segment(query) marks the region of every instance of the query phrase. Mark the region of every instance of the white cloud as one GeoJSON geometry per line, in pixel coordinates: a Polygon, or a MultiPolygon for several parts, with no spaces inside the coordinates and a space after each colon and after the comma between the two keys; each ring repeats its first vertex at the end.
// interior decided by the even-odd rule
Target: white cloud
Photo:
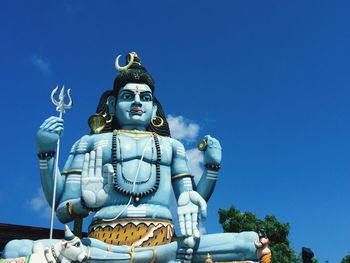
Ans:
{"type": "Polygon", "coordinates": [[[179,140],[183,140],[189,142],[193,142],[198,135],[198,133],[200,128],[199,125],[193,122],[187,120],[182,116],[176,116],[168,115],[167,118],[169,125],[172,137],[179,140]]]}
{"type": "Polygon", "coordinates": [[[201,165],[203,162],[203,153],[198,150],[197,148],[193,148],[186,151],[187,156],[190,170],[195,179],[196,182],[198,182],[203,172],[203,168],[202,170],[201,165]]]}
{"type": "Polygon", "coordinates": [[[31,59],[33,65],[36,67],[46,76],[50,75],[52,73],[51,68],[50,62],[45,59],[37,55],[34,55],[31,59]]]}
{"type": "MultiPolygon", "coordinates": [[[[182,116],[178,116],[168,115],[167,119],[168,121],[172,137],[176,139],[188,142],[192,142],[196,140],[200,129],[200,126],[196,123],[188,120],[182,116]]],[[[197,183],[199,179],[203,172],[201,165],[203,162],[203,154],[197,148],[193,148],[186,151],[187,156],[189,163],[190,172],[195,176],[195,180],[197,183]]]]}
{"type": "Polygon", "coordinates": [[[30,207],[34,212],[38,213],[41,217],[45,218],[49,218],[51,213],[51,209],[48,204],[46,200],[43,192],[41,188],[40,187],[37,191],[36,195],[30,200],[30,207]]]}

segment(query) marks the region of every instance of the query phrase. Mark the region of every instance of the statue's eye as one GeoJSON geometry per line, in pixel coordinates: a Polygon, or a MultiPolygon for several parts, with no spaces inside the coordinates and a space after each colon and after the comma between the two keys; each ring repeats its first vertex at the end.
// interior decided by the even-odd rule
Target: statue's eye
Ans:
{"type": "Polygon", "coordinates": [[[152,96],[148,94],[143,94],[145,95],[141,95],[141,100],[144,101],[152,101],[152,96]]]}
{"type": "Polygon", "coordinates": [[[80,247],[80,242],[79,242],[74,245],[74,246],[79,247],[80,247]]]}
{"type": "Polygon", "coordinates": [[[122,93],[122,99],[127,100],[131,100],[133,98],[132,94],[128,93],[124,93],[123,95],[122,93]]]}

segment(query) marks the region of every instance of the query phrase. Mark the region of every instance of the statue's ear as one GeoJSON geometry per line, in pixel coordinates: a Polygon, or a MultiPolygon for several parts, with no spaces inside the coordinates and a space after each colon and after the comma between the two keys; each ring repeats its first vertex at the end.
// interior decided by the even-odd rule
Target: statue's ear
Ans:
{"type": "Polygon", "coordinates": [[[157,116],[156,113],[158,108],[156,104],[153,104],[152,114],[152,118],[156,117],[157,116]]]}
{"type": "Polygon", "coordinates": [[[110,116],[111,115],[115,115],[116,102],[116,98],[113,96],[109,96],[107,99],[106,104],[108,108],[110,116]]]}

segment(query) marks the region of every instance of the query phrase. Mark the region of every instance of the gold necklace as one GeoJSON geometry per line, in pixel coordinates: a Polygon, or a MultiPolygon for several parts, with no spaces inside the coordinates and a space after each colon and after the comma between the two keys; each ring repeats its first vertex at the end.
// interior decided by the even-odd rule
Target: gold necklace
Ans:
{"type": "Polygon", "coordinates": [[[132,138],[136,140],[140,140],[138,139],[143,138],[147,136],[151,136],[152,134],[152,132],[147,131],[131,130],[118,130],[117,129],[118,133],[122,133],[124,135],[132,138]]]}

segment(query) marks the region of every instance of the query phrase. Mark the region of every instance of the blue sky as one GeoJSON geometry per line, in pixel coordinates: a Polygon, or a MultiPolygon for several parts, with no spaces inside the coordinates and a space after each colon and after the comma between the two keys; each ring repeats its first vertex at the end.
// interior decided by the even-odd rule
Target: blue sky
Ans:
{"type": "MultiPolygon", "coordinates": [[[[40,186],[38,163],[34,143],[35,134],[42,121],[55,113],[49,97],[51,91],[57,84],[71,87],[75,105],[65,116],[65,133],[62,143],[62,163],[74,141],[88,132],[87,119],[94,111],[101,93],[112,86],[115,75],[114,60],[116,55],[135,50],[156,80],[156,94],[167,113],[172,115],[180,126],[190,130],[183,138],[189,150],[193,149],[196,141],[206,134],[211,134],[221,141],[223,148],[223,168],[214,194],[209,204],[209,218],[206,223],[207,234],[221,231],[216,210],[234,205],[241,210],[254,212],[260,217],[273,213],[281,222],[289,222],[291,226],[290,238],[292,246],[299,252],[302,246],[310,246],[321,261],[337,262],[350,251],[350,214],[349,209],[350,161],[350,48],[350,2],[344,1],[148,1],[66,1],[2,1],[0,11],[0,45],[1,55],[0,72],[2,127],[0,134],[2,139],[0,199],[1,205],[0,222],[41,226],[49,226],[48,218],[35,211],[35,207],[45,214],[38,190],[40,186]],[[191,130],[194,124],[199,126],[198,132],[191,130]]],[[[194,167],[201,157],[192,151],[194,167]]]]}

